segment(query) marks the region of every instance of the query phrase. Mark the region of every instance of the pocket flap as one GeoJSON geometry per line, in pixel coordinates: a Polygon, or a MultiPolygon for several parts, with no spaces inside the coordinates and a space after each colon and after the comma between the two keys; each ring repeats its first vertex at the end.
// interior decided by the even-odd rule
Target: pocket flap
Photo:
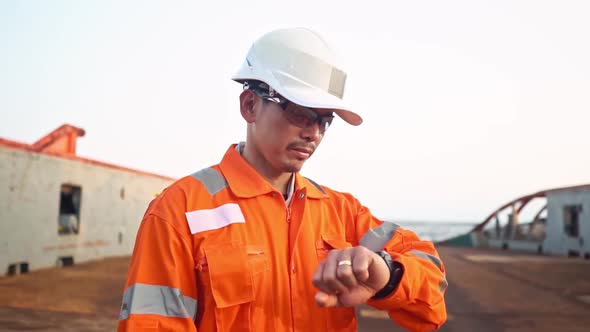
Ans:
{"type": "Polygon", "coordinates": [[[246,249],[243,245],[231,244],[221,246],[217,246],[204,249],[209,271],[209,275],[213,298],[218,308],[223,308],[253,301],[254,297],[253,292],[252,280],[249,272],[248,259],[248,255],[246,249]]]}
{"type": "Polygon", "coordinates": [[[324,249],[328,250],[335,249],[341,249],[345,248],[352,247],[352,244],[341,238],[336,235],[322,235],[322,240],[318,241],[317,244],[317,249],[324,249]]]}

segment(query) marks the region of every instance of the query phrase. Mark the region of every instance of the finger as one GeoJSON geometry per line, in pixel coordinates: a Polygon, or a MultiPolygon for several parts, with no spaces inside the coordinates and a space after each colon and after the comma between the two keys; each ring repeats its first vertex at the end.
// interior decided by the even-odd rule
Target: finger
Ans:
{"type": "Polygon", "coordinates": [[[371,263],[371,256],[369,256],[366,249],[362,247],[356,247],[352,259],[352,271],[357,282],[364,283],[369,279],[369,266],[371,263]]]}
{"type": "Polygon", "coordinates": [[[315,296],[315,300],[316,304],[320,307],[327,308],[339,306],[338,298],[337,295],[324,293],[325,292],[318,292],[315,296]]]}
{"type": "Polygon", "coordinates": [[[338,294],[347,291],[347,287],[339,281],[337,275],[338,263],[341,252],[341,250],[331,250],[328,255],[327,259],[325,260],[325,264],[322,276],[322,283],[330,290],[326,293],[338,294]]]}
{"type": "Polygon", "coordinates": [[[351,254],[352,250],[343,250],[340,255],[337,261],[336,276],[339,282],[345,286],[346,288],[351,289],[355,287],[358,283],[356,278],[353,272],[353,267],[351,254]]]}
{"type": "Polygon", "coordinates": [[[327,285],[323,282],[322,278],[324,269],[325,269],[325,261],[321,263],[320,263],[312,279],[312,282],[315,287],[321,291],[327,293],[331,293],[332,291],[331,289],[327,288],[327,285]]]}

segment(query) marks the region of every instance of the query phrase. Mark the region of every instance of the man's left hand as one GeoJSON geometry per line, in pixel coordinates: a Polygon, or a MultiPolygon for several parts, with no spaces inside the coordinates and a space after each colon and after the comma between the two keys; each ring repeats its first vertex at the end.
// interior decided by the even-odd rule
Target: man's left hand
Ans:
{"type": "Polygon", "coordinates": [[[369,299],[379,291],[388,283],[390,276],[390,272],[388,266],[380,256],[366,248],[362,246],[338,250],[331,250],[328,255],[327,259],[321,262],[313,278],[313,285],[320,290],[315,296],[316,304],[321,307],[348,307],[366,303],[369,299]]]}

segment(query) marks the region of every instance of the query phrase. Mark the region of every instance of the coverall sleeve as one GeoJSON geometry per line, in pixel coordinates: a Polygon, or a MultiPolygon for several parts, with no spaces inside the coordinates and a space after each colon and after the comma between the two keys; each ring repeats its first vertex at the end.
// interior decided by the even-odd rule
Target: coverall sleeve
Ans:
{"type": "Polygon", "coordinates": [[[196,278],[189,236],[184,236],[167,221],[152,214],[147,214],[143,219],[137,235],[135,246],[131,260],[123,298],[117,331],[121,332],[142,331],[189,331],[196,332],[195,319],[197,307],[197,295],[196,278]]]}
{"type": "MultiPolygon", "coordinates": [[[[404,272],[401,280],[396,289],[389,295],[382,299],[368,301],[368,305],[381,310],[387,310],[391,319],[401,326],[411,331],[429,331],[437,329],[445,322],[447,317],[444,296],[447,285],[444,266],[432,242],[420,240],[416,234],[408,230],[395,226],[396,228],[384,248],[391,256],[393,260],[399,262],[403,267],[404,272]]],[[[366,232],[379,226],[383,223],[372,215],[367,209],[361,206],[356,219],[356,238],[360,239],[366,232]]]]}

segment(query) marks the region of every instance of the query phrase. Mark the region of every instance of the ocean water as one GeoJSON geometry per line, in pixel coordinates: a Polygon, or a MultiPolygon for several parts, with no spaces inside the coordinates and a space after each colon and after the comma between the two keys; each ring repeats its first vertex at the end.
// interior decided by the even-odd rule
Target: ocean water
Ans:
{"type": "Polygon", "coordinates": [[[436,242],[446,240],[453,237],[467,233],[475,227],[476,223],[458,222],[438,222],[402,221],[395,221],[395,223],[407,229],[415,232],[421,239],[436,242]]]}

